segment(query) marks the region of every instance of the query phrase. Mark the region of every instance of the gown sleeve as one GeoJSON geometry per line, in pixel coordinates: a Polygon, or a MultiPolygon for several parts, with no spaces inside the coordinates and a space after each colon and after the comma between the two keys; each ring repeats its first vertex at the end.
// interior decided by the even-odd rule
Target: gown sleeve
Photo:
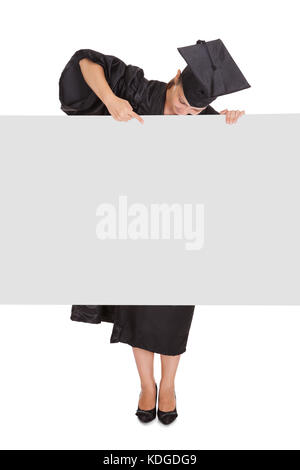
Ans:
{"type": "Polygon", "coordinates": [[[59,97],[61,104],[61,109],[68,114],[110,114],[104,104],[88,85],[85,81],[81,72],[79,61],[83,58],[87,58],[103,67],[106,79],[112,90],[116,95],[129,101],[134,95],[137,90],[140,80],[144,75],[143,70],[136,66],[130,64],[128,65],[123,61],[117,57],[101,53],[91,49],[80,49],[74,53],[66,65],[61,74],[59,81],[59,97]]]}

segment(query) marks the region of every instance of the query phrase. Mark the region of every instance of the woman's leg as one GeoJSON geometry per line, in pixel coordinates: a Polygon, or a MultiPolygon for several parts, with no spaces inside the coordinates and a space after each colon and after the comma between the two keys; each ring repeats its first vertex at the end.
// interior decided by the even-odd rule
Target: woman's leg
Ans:
{"type": "Polygon", "coordinates": [[[181,355],[171,356],[161,355],[161,377],[159,393],[159,397],[158,406],[161,411],[172,411],[175,407],[176,402],[175,399],[175,378],[179,362],[181,355]]]}
{"type": "Polygon", "coordinates": [[[154,353],[150,351],[141,348],[133,347],[133,351],[138,371],[140,377],[141,387],[141,392],[139,401],[138,405],[141,409],[145,410],[149,410],[155,408],[155,401],[156,393],[154,373],[154,353]]]}

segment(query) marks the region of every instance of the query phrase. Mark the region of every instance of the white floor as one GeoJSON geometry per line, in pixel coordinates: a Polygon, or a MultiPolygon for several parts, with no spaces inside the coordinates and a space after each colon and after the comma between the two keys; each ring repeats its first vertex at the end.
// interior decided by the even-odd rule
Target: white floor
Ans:
{"type": "MultiPolygon", "coordinates": [[[[197,307],[195,313],[186,353],[182,355],[177,377],[176,388],[179,418],[170,426],[164,426],[156,421],[147,425],[141,424],[134,415],[138,399],[139,383],[131,348],[124,344],[109,344],[112,324],[93,325],[70,321],[70,306],[21,306],[1,305],[0,310],[0,449],[221,449],[300,449],[300,387],[299,370],[300,348],[299,340],[300,326],[300,307],[263,307],[255,306],[197,307]]],[[[159,380],[159,355],[156,359],[157,380],[159,380]]]]}

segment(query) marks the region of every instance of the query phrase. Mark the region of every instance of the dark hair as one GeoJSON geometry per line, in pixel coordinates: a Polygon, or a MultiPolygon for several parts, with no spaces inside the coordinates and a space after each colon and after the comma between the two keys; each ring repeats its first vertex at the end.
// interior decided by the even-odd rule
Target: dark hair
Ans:
{"type": "Polygon", "coordinates": [[[182,83],[182,78],[181,73],[176,83],[175,80],[175,78],[171,79],[167,84],[167,87],[166,88],[168,89],[175,85],[175,82],[178,86],[179,85],[182,83]]]}

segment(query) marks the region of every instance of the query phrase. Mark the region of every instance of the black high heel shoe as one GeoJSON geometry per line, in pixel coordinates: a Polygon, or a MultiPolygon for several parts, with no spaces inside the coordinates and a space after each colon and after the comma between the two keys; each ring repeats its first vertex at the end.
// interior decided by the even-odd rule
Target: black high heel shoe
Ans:
{"type": "MultiPolygon", "coordinates": [[[[157,414],[159,421],[166,425],[170,424],[176,419],[178,415],[176,407],[176,402],[174,410],[165,412],[160,410],[158,407],[157,414]]],[[[175,402],[176,400],[176,392],[175,394],[175,402]]]]}
{"type": "Polygon", "coordinates": [[[153,409],[149,410],[143,410],[138,407],[136,413],[135,413],[138,417],[141,422],[146,423],[147,423],[155,419],[156,417],[156,410],[157,392],[157,384],[155,384],[156,388],[155,406],[153,409]]]}

